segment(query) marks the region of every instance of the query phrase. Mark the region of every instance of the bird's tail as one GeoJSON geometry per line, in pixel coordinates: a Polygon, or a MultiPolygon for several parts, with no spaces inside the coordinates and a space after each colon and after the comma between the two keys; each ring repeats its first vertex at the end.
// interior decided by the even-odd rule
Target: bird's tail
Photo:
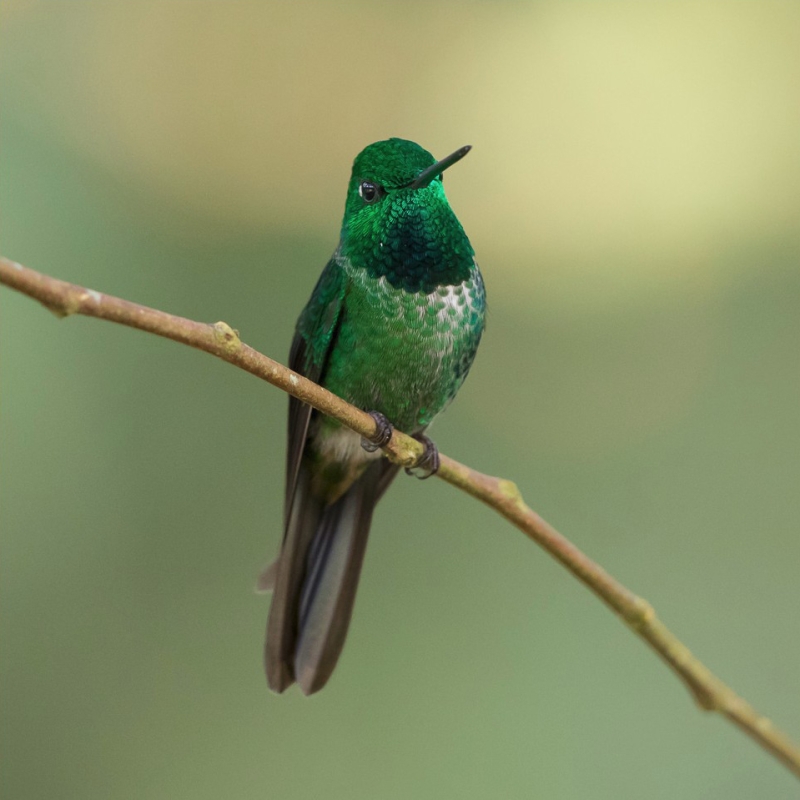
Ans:
{"type": "Polygon", "coordinates": [[[274,566],[267,568],[258,587],[274,591],[268,620],[265,653],[265,665],[268,683],[273,691],[282,692],[296,681],[306,696],[320,690],[330,677],[342,650],[351,616],[374,507],[398,469],[382,459],[372,464],[339,499],[329,505],[314,497],[310,489],[310,469],[301,465],[280,556],[274,566]]]}

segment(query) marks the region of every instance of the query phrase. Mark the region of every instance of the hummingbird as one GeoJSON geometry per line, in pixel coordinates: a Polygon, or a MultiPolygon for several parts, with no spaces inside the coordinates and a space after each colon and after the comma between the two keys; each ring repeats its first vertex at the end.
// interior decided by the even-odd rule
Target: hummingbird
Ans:
{"type": "Polygon", "coordinates": [[[442,173],[469,153],[468,145],[439,161],[413,141],[393,138],[368,145],[355,159],[348,188],[339,244],[321,275],[297,323],[289,358],[290,368],[372,415],[378,432],[370,441],[290,396],[283,539],[279,557],[262,573],[258,587],[273,592],[266,633],[265,666],[268,686],[279,694],[296,682],[306,696],[320,690],[330,678],[343,647],[352,612],[373,511],[400,468],[381,456],[380,448],[391,439],[393,425],[424,443],[424,454],[411,473],[425,479],[439,468],[438,450],[424,432],[456,395],[472,364],[484,329],[485,289],[472,246],[444,194],[442,173]]]}

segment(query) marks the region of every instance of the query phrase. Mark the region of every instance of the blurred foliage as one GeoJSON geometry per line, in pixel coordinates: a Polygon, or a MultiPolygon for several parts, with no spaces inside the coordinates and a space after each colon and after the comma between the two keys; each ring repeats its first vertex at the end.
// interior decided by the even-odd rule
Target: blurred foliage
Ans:
{"type": "MultiPolygon", "coordinates": [[[[351,159],[367,143],[393,134],[415,139],[439,155],[470,142],[475,151],[446,177],[447,192],[480,257],[491,302],[488,332],[469,381],[434,432],[442,450],[483,470],[515,478],[533,506],[624,582],[643,594],[696,653],[756,706],[800,739],[798,588],[800,497],[800,269],[800,5],[790,2],[297,3],[7,2],[0,23],[2,253],[38,270],[193,318],[228,321],[252,345],[280,359],[286,352],[296,316],[336,242],[351,159]]],[[[30,301],[5,291],[0,294],[3,604],[1,795],[10,798],[408,798],[444,797],[739,798],[796,796],[795,780],[731,728],[694,710],[682,687],[598,602],[500,519],[437,482],[399,481],[379,507],[348,646],[331,685],[313,700],[267,693],[259,662],[267,599],[252,595],[253,579],[280,539],[285,397],[204,354],[85,318],[59,321],[30,301]]]]}

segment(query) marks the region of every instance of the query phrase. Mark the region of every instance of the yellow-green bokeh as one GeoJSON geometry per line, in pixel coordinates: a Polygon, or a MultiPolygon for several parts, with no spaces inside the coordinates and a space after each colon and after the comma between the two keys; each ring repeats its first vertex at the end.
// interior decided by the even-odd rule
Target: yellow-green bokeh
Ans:
{"type": "MultiPolygon", "coordinates": [[[[515,478],[531,504],[624,582],[645,596],[694,651],[761,710],[800,739],[800,90],[800,6],[792,2],[575,2],[501,3],[16,2],[0,7],[0,178],[2,253],[38,270],[196,319],[228,321],[250,345],[284,358],[296,316],[336,242],[350,162],[367,142],[393,135],[412,138],[441,156],[468,142],[475,150],[446,177],[447,192],[482,262],[491,306],[487,334],[469,381],[433,432],[442,450],[483,470],[515,478]]],[[[259,660],[268,599],[252,594],[253,580],[280,540],[285,397],[201,353],[86,318],[60,321],[32,302],[3,290],[0,300],[0,521],[2,537],[2,796],[10,798],[530,798],[789,798],[797,793],[793,779],[734,729],[693,709],[686,693],[650,652],[566,573],[491,513],[435,481],[399,480],[378,510],[349,643],[330,687],[312,700],[267,693],[259,660]]]]}

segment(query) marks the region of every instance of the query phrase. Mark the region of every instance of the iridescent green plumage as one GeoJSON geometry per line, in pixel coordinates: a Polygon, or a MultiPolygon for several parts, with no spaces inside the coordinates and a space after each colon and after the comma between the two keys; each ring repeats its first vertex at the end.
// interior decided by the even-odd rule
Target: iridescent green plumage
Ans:
{"type": "MultiPolygon", "coordinates": [[[[419,435],[455,396],[471,365],[484,327],[485,291],[469,240],[447,202],[439,172],[466,154],[466,148],[438,166],[431,154],[411,141],[392,139],[368,146],[354,161],[339,245],[299,319],[290,359],[292,367],[364,410],[381,412],[396,428],[419,435]]],[[[365,452],[355,434],[294,400],[290,406],[284,546],[276,568],[275,589],[267,637],[266,662],[269,685],[279,692],[296,680],[307,694],[319,689],[329,677],[344,642],[373,507],[397,471],[377,453],[365,452]]]]}

